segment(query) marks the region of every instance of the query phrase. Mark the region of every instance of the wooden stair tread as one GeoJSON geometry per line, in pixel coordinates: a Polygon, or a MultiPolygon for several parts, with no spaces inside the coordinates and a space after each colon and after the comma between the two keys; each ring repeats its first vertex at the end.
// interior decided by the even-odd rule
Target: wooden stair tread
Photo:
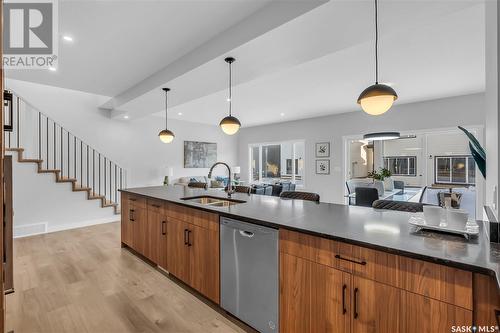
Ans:
{"type": "Polygon", "coordinates": [[[118,206],[118,204],[111,201],[105,201],[107,202],[103,202],[102,207],[107,207],[118,206]]]}
{"type": "Polygon", "coordinates": [[[55,181],[60,182],[76,182],[77,180],[78,179],[65,177],[60,177],[55,181]]]}
{"type": "Polygon", "coordinates": [[[79,185],[75,185],[73,189],[75,191],[89,191],[92,189],[89,187],[84,187],[79,185]]]}
{"type": "Polygon", "coordinates": [[[9,151],[17,151],[21,152],[24,151],[24,148],[7,148],[4,150],[9,151]]]}
{"type": "Polygon", "coordinates": [[[62,170],[54,169],[41,169],[37,171],[40,173],[60,173],[61,171],[62,170]]]}
{"type": "Polygon", "coordinates": [[[18,159],[18,162],[23,163],[41,163],[44,161],[40,159],[26,159],[22,158],[24,159],[18,159]]]}

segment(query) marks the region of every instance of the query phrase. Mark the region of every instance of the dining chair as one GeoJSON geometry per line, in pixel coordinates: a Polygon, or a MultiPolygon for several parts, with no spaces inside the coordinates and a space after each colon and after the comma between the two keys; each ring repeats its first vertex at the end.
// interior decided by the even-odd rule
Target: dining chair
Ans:
{"type": "Polygon", "coordinates": [[[288,191],[283,191],[285,192],[281,192],[280,197],[282,199],[297,199],[302,200],[313,201],[319,203],[320,199],[320,197],[318,194],[309,192],[288,191]]]}
{"type": "Polygon", "coordinates": [[[423,212],[423,207],[427,204],[412,202],[399,201],[385,200],[375,200],[372,205],[373,208],[378,209],[393,210],[398,211],[411,212],[415,213],[416,212],[423,212]]]}
{"type": "Polygon", "coordinates": [[[377,189],[378,188],[368,187],[357,187],[355,190],[356,195],[355,200],[355,205],[357,206],[372,207],[373,202],[379,199],[379,193],[377,189]]]}

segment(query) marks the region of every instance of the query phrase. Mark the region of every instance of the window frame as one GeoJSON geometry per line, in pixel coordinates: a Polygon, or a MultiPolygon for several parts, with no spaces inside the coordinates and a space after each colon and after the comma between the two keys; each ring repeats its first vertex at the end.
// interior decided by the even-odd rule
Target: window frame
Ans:
{"type": "MultiPolygon", "coordinates": [[[[296,159],[296,146],[294,145],[301,143],[304,147],[304,155],[303,160],[305,161],[306,149],[305,140],[290,140],[286,141],[272,142],[256,143],[248,144],[248,152],[249,160],[248,165],[249,183],[254,184],[259,183],[263,183],[262,170],[262,146],[281,145],[280,158],[280,162],[282,157],[281,153],[283,150],[282,144],[292,144],[292,160],[296,159]],[[258,155],[259,161],[258,178],[256,181],[253,177],[252,163],[253,155],[252,155],[254,147],[258,147],[258,155]]],[[[296,163],[292,163],[292,171],[291,178],[286,180],[290,181],[295,184],[301,188],[305,187],[305,163],[302,165],[303,171],[303,175],[296,174],[296,163]],[[298,179],[302,184],[296,184],[298,179]]],[[[281,172],[286,172],[286,165],[281,167],[281,172]]],[[[280,180],[285,180],[281,177],[285,174],[280,174],[280,180]]]]}
{"type": "MultiPolygon", "coordinates": [[[[473,155],[439,155],[434,157],[434,184],[451,185],[474,186],[476,186],[476,182],[471,183],[469,180],[469,160],[472,159],[473,161],[473,155]],[[452,182],[453,176],[453,158],[465,158],[466,163],[465,168],[465,173],[466,181],[465,183],[457,182],[452,182]],[[450,163],[450,167],[449,182],[438,181],[438,159],[448,159],[450,163]]],[[[476,166],[474,161],[474,181],[476,177],[476,166]]]]}
{"type": "MultiPolygon", "coordinates": [[[[386,166],[385,161],[391,159],[407,159],[408,170],[408,174],[400,174],[392,173],[392,176],[401,177],[417,177],[418,172],[417,171],[417,165],[418,159],[417,161],[417,156],[413,155],[404,155],[400,156],[385,156],[383,157],[384,167],[386,166]],[[410,167],[409,169],[410,163],[410,159],[414,159],[414,173],[412,174],[409,173],[410,167]]],[[[387,169],[391,170],[389,169],[389,163],[387,163],[387,169]]]]}

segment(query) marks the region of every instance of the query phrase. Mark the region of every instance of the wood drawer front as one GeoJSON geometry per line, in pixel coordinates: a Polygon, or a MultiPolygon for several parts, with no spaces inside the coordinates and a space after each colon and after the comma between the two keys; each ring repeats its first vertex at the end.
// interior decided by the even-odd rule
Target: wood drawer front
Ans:
{"type": "Polygon", "coordinates": [[[147,199],[147,206],[148,212],[151,211],[151,212],[163,214],[164,210],[164,205],[163,201],[159,200],[151,199],[147,199]]]}
{"type": "Polygon", "coordinates": [[[144,197],[139,196],[131,194],[128,194],[128,199],[129,205],[134,207],[137,208],[146,208],[146,198],[144,197]]]}
{"type": "Polygon", "coordinates": [[[169,203],[164,204],[166,216],[182,221],[204,228],[215,231],[219,231],[219,215],[214,213],[207,212],[197,209],[169,203]]]}
{"type": "Polygon", "coordinates": [[[284,229],[280,229],[280,252],[286,253],[300,258],[307,259],[314,262],[336,268],[344,271],[351,272],[353,264],[352,261],[346,259],[352,258],[352,250],[353,246],[349,244],[335,241],[328,239],[309,235],[302,233],[284,229]],[[339,255],[343,259],[339,259],[339,255]]]}
{"type": "Polygon", "coordinates": [[[353,246],[352,256],[354,261],[360,264],[353,264],[353,271],[354,275],[360,276],[396,287],[400,288],[404,288],[404,277],[400,269],[399,270],[401,257],[400,256],[359,246],[353,246]]]}
{"type": "Polygon", "coordinates": [[[473,306],[472,292],[472,273],[470,272],[446,266],[404,257],[400,257],[401,264],[400,269],[404,277],[404,288],[409,291],[418,294],[471,310],[473,306]]]}

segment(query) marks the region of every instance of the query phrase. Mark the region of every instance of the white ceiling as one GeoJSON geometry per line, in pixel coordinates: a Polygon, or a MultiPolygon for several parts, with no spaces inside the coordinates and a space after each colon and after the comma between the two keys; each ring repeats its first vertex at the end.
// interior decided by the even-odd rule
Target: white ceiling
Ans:
{"type": "Polygon", "coordinates": [[[199,0],[194,1],[168,0],[145,1],[141,0],[129,1],[59,1],[59,32],[74,37],[74,43],[70,44],[60,41],[58,72],[50,72],[43,70],[6,70],[6,77],[25,80],[108,96],[113,96],[132,86],[181,56],[210,39],[267,5],[270,0],[245,1],[221,1],[199,0]]]}
{"type": "MultiPolygon", "coordinates": [[[[151,61],[138,61],[125,52],[134,38],[129,38],[119,50],[114,47],[115,39],[107,37],[104,48],[116,56],[111,57],[99,51],[101,42],[88,43],[81,51],[95,58],[104,57],[109,64],[95,71],[91,66],[78,66],[79,55],[67,53],[70,75],[62,69],[56,73],[13,73],[15,78],[87,91],[118,97],[129,94],[109,115],[120,118],[126,112],[132,119],[152,114],[162,114],[164,99],[160,86],[172,87],[169,117],[216,125],[227,112],[227,64],[222,60],[226,54],[235,56],[234,72],[233,111],[245,126],[249,126],[358,110],[356,100],[360,92],[374,81],[373,34],[373,1],[331,1],[284,23],[278,22],[266,32],[252,38],[220,56],[209,58],[200,66],[184,67],[184,71],[166,65],[208,40],[225,28],[268,8],[269,4],[241,1],[207,1],[202,2],[205,12],[213,10],[221,21],[232,21],[227,25],[207,23],[201,35],[187,33],[168,41],[168,45],[178,45],[175,51],[154,39],[143,42],[152,50],[151,61]],[[168,75],[170,69],[179,73],[172,80],[147,82],[150,74],[161,69],[168,75]],[[219,4],[234,4],[229,9],[219,4]]],[[[380,29],[380,80],[393,83],[399,97],[398,104],[484,91],[484,5],[482,1],[454,1],[380,0],[379,5],[380,29]]],[[[144,13],[138,35],[148,35],[164,23],[161,19],[155,20],[144,13]]],[[[179,8],[172,16],[178,18],[177,27],[196,14],[179,8]]],[[[80,37],[75,33],[75,45],[65,46],[61,53],[73,48],[80,48],[80,37]]],[[[83,29],[89,24],[75,14],[75,24],[83,29]]],[[[123,17],[120,9],[115,15],[117,21],[123,17]]],[[[170,35],[166,26],[161,35],[170,35]]],[[[124,7],[133,6],[125,2],[124,7]]]]}

